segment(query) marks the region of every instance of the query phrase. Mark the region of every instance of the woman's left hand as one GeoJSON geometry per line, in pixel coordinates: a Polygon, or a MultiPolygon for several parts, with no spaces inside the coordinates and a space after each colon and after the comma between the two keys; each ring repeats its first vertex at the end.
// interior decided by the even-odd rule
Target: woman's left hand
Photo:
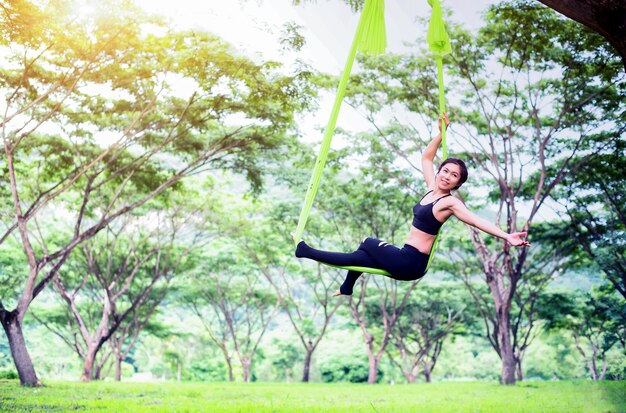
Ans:
{"type": "Polygon", "coordinates": [[[510,233],[506,239],[512,246],[530,246],[531,244],[527,241],[522,238],[526,238],[527,232],[517,232],[515,233],[510,233]]]}
{"type": "Polygon", "coordinates": [[[438,125],[440,133],[442,130],[442,125],[445,120],[446,130],[447,130],[450,124],[450,121],[447,114],[445,112],[441,114],[438,119],[438,125]]]}

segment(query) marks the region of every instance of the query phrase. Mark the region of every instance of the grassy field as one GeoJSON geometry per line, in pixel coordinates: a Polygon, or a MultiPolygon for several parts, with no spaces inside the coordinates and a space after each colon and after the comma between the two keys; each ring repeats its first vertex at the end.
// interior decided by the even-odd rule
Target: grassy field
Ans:
{"type": "Polygon", "coordinates": [[[517,412],[576,413],[626,413],[626,382],[537,382],[521,383],[515,386],[502,386],[490,383],[458,383],[454,382],[406,385],[313,384],[255,383],[250,384],[238,383],[86,383],[52,382],[41,388],[23,388],[15,381],[0,381],[0,412],[212,412],[268,412],[307,412],[351,412],[474,413],[485,412],[512,413],[517,412]]]}

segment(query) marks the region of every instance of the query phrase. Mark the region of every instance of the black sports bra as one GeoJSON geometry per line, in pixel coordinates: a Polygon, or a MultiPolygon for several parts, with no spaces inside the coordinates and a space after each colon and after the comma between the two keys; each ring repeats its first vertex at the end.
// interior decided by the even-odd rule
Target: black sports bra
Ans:
{"type": "Polygon", "coordinates": [[[413,208],[414,217],[412,223],[414,227],[426,233],[433,235],[437,235],[443,223],[436,219],[433,213],[433,205],[441,199],[451,195],[451,194],[444,195],[444,196],[437,199],[431,203],[424,205],[420,204],[421,200],[432,191],[428,191],[413,208]]]}

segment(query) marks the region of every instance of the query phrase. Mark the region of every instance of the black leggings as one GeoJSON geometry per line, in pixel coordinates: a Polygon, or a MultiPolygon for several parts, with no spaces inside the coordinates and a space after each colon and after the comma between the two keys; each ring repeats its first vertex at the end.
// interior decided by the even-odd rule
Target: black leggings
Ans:
{"type": "MultiPolygon", "coordinates": [[[[312,248],[302,241],[298,244],[295,253],[296,257],[307,258],[323,263],[340,266],[360,266],[386,270],[393,279],[405,281],[416,280],[424,276],[429,258],[427,254],[421,252],[412,246],[407,244],[400,248],[374,238],[366,238],[360,245],[358,249],[351,253],[343,253],[323,251],[312,248]]],[[[363,272],[349,270],[345,280],[340,289],[341,294],[352,295],[354,285],[363,272]]]]}

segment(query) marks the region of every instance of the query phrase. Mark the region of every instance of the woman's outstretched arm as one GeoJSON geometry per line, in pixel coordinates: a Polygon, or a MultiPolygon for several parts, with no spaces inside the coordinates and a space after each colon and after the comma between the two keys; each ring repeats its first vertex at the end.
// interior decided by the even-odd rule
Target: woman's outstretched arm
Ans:
{"type": "Polygon", "coordinates": [[[439,132],[429,143],[422,154],[422,170],[424,178],[428,188],[431,189],[434,187],[435,178],[434,167],[434,160],[437,151],[442,141],[441,129],[442,127],[442,121],[445,120],[446,124],[446,128],[449,126],[450,122],[447,115],[445,113],[439,117],[439,132]]]}
{"type": "Polygon", "coordinates": [[[458,199],[450,208],[451,208],[453,215],[463,222],[479,229],[494,236],[504,239],[513,246],[530,246],[530,243],[524,239],[528,233],[524,232],[506,233],[494,224],[480,217],[471,211],[458,199]]]}

